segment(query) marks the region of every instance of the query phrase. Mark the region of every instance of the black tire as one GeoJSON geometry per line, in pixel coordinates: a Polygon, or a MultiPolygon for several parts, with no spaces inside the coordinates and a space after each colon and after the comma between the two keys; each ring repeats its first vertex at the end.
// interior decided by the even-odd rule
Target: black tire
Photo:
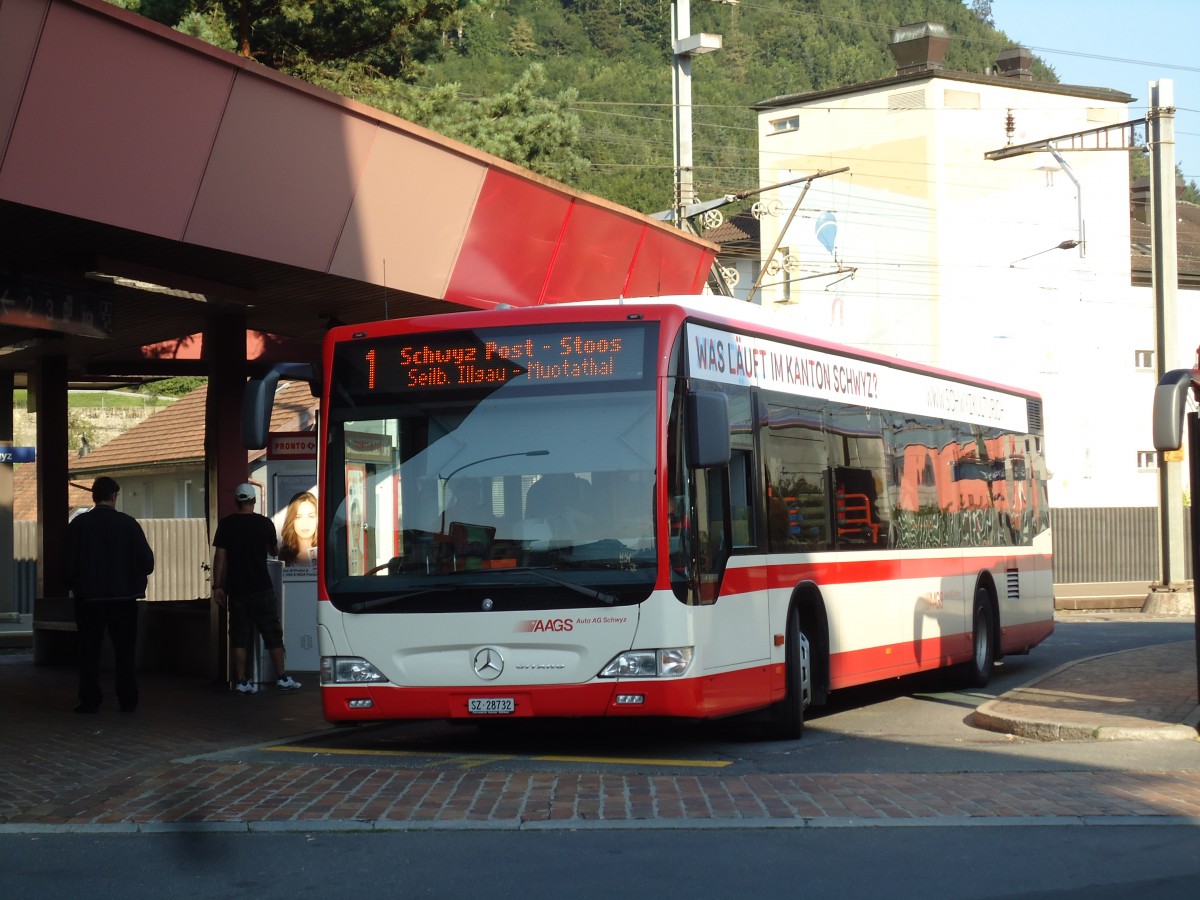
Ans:
{"type": "Polygon", "coordinates": [[[996,657],[994,610],[989,593],[985,586],[979,585],[976,590],[973,605],[972,658],[963,668],[965,684],[970,687],[981,688],[988,685],[996,657]]]}
{"type": "Polygon", "coordinates": [[[804,703],[803,699],[801,633],[799,613],[793,604],[788,613],[785,638],[786,658],[786,696],[771,707],[767,733],[771,740],[797,740],[802,737],[804,726],[804,703]]]}

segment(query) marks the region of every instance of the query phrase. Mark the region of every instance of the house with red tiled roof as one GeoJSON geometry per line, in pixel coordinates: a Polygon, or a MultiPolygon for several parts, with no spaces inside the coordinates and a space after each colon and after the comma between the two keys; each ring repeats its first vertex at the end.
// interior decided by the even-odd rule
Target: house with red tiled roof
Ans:
{"type": "Polygon", "coordinates": [[[760,270],[760,229],[759,216],[749,210],[735,214],[705,232],[704,238],[720,245],[719,263],[725,284],[736,299],[747,300],[758,278],[760,270]]]}
{"type": "MultiPolygon", "coordinates": [[[[100,474],[114,477],[121,486],[117,507],[141,520],[154,550],[164,553],[147,589],[148,600],[177,600],[208,596],[206,564],[211,552],[204,527],[176,529],[173,523],[145,521],[168,519],[205,519],[204,490],[205,479],[203,442],[206,390],[204,386],[164,408],[92,451],[71,459],[68,466],[69,504],[63,516],[91,507],[90,485],[100,474]]],[[[14,610],[24,613],[32,612],[36,586],[37,463],[14,464],[14,610]]],[[[271,424],[271,432],[301,432],[314,430],[318,403],[305,383],[282,383],[278,386],[271,424]]],[[[269,470],[264,450],[248,452],[246,479],[263,481],[263,473],[269,470]]],[[[288,484],[286,473],[275,476],[281,488],[288,484]]],[[[315,463],[308,461],[308,472],[314,472],[315,463]]]]}
{"type": "MultiPolygon", "coordinates": [[[[18,463],[13,465],[13,521],[29,521],[37,519],[37,462],[31,463],[18,463]]],[[[91,506],[90,481],[86,484],[69,482],[68,493],[68,508],[64,514],[69,515],[73,511],[91,506]]]]}
{"type": "MultiPolygon", "coordinates": [[[[1178,200],[1177,207],[1176,235],[1178,284],[1180,290],[1200,291],[1200,205],[1178,200]]],[[[1131,272],[1133,285],[1148,287],[1152,285],[1151,230],[1148,221],[1148,210],[1145,202],[1135,190],[1130,226],[1131,238],[1131,272]]],[[[1180,302],[1195,302],[1187,295],[1180,295],[1180,302]]]]}
{"type": "MultiPolygon", "coordinates": [[[[76,508],[92,505],[87,490],[96,476],[107,475],[120,482],[119,508],[139,519],[204,517],[204,420],[207,389],[204,385],[95,450],[70,461],[68,475],[72,486],[71,503],[76,508]]],[[[305,383],[280,383],[276,395],[271,430],[290,432],[314,430],[318,403],[305,383]]],[[[32,514],[14,504],[14,518],[35,518],[36,502],[32,514]]],[[[247,469],[263,456],[264,451],[250,451],[247,469]]],[[[22,476],[36,478],[33,465],[22,476]]]]}

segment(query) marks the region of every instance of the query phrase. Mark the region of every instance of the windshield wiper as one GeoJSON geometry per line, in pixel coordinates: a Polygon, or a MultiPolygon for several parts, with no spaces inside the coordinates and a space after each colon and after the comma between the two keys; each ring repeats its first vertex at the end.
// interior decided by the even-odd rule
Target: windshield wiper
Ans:
{"type": "Polygon", "coordinates": [[[384,606],[417,597],[425,594],[450,590],[451,586],[437,586],[421,588],[353,603],[347,608],[350,613],[361,613],[380,606],[384,606]]]}
{"type": "Polygon", "coordinates": [[[533,567],[514,567],[502,571],[509,572],[518,572],[532,574],[554,584],[567,588],[590,598],[595,599],[610,605],[616,604],[620,599],[616,595],[586,587],[576,583],[550,575],[542,569],[533,567]]]}

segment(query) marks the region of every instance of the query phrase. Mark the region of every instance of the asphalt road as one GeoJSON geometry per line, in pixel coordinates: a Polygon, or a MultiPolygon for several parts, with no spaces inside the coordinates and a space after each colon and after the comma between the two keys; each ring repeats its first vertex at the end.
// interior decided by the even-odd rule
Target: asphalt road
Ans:
{"type": "MultiPolygon", "coordinates": [[[[0,834],[0,882],[5,896],[51,898],[291,898],[341,896],[609,899],[627,894],[727,899],[762,892],[838,898],[918,897],[1118,900],[1143,894],[1161,900],[1194,900],[1200,887],[1200,825],[1113,816],[1094,818],[1041,817],[815,820],[800,829],[765,820],[658,823],[646,829],[634,822],[556,827],[553,822],[531,823],[521,831],[479,829],[347,831],[315,824],[311,832],[184,831],[132,834],[101,830],[0,834]]],[[[830,773],[1062,771],[1162,772],[1200,769],[1200,741],[1038,743],[973,729],[965,720],[978,702],[1029,682],[1070,661],[1145,645],[1191,639],[1191,620],[1104,615],[1061,622],[1053,636],[1030,656],[1008,659],[986,691],[959,692],[940,676],[922,676],[844,692],[811,718],[802,742],[761,742],[743,722],[692,725],[521,723],[499,728],[414,723],[327,732],[311,741],[228,752],[243,760],[254,753],[274,762],[302,754],[316,762],[412,767],[689,773],[820,772],[830,773]]]]}
{"type": "Polygon", "coordinates": [[[519,720],[487,723],[489,727],[441,722],[398,723],[326,733],[312,740],[248,751],[244,749],[206,757],[281,761],[294,757],[325,758],[340,765],[399,765],[431,768],[548,771],[615,771],[670,774],[701,772],[743,775],[756,772],[952,772],[1112,770],[1149,771],[1200,769],[1200,744],[1193,742],[1042,742],[1021,740],[970,726],[969,716],[980,703],[1041,677],[1068,662],[1130,648],[1191,639],[1194,633],[1191,620],[1126,614],[1074,618],[1058,624],[1054,634],[1028,656],[1007,658],[986,689],[960,690],[951,673],[938,672],[837,692],[827,707],[812,711],[801,742],[762,741],[759,729],[743,720],[697,723],[627,721],[569,722],[519,720]]]}
{"type": "Polygon", "coordinates": [[[6,895],[50,900],[86,897],[157,898],[295,898],[362,897],[610,900],[626,896],[724,898],[777,894],[842,900],[935,897],[963,900],[1073,900],[1124,900],[1137,895],[1163,900],[1195,900],[1200,872],[1200,827],[1064,826],[1040,825],[795,829],[597,830],[524,832],[397,832],[383,833],[99,835],[0,836],[0,858],[6,895]]]}

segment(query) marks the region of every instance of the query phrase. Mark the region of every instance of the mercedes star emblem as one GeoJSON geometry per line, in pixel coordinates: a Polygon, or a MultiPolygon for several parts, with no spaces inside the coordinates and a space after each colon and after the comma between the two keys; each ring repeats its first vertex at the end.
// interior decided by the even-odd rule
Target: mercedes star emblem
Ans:
{"type": "Polygon", "coordinates": [[[501,675],[504,665],[504,659],[497,649],[486,647],[476,653],[473,660],[473,667],[476,675],[483,680],[494,680],[501,675]]]}

